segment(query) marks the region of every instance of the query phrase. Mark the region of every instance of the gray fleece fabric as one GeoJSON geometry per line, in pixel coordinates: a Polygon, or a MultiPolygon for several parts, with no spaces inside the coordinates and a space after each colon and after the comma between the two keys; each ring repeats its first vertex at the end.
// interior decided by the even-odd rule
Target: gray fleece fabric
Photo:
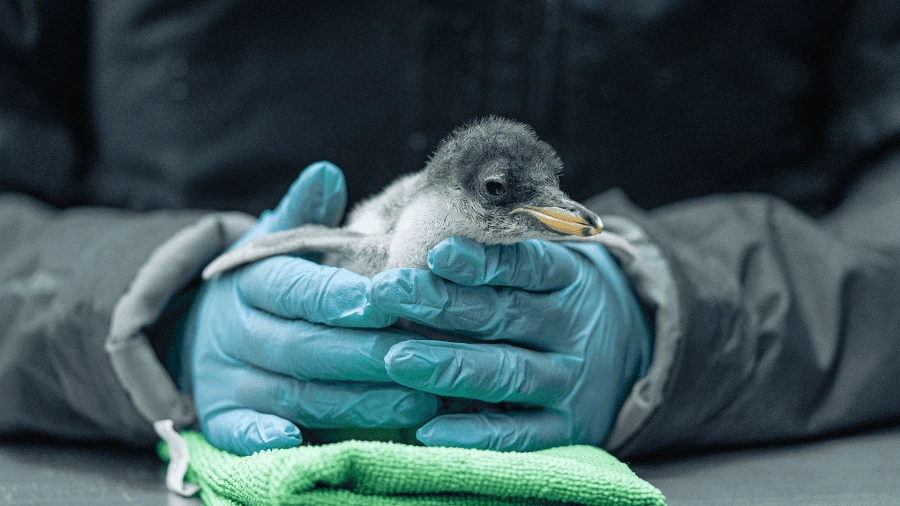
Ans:
{"type": "Polygon", "coordinates": [[[114,308],[155,249],[178,231],[199,219],[200,212],[163,212],[139,213],[97,208],[76,208],[60,211],[23,195],[1,194],[0,199],[0,235],[3,246],[0,250],[0,406],[0,434],[34,432],[72,439],[114,439],[132,443],[149,442],[155,438],[152,429],[136,409],[116,377],[104,345],[110,330],[110,317],[114,308]]]}

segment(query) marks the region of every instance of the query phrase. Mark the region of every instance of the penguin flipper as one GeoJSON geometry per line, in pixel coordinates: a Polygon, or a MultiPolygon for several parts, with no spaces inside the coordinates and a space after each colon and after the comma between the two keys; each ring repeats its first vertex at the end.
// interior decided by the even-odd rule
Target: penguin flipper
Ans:
{"type": "Polygon", "coordinates": [[[201,276],[206,280],[241,266],[278,255],[293,254],[308,252],[331,253],[341,255],[345,255],[353,252],[365,235],[340,228],[332,228],[319,225],[306,225],[296,228],[264,235],[254,238],[243,244],[220,255],[205,267],[201,276]]]}

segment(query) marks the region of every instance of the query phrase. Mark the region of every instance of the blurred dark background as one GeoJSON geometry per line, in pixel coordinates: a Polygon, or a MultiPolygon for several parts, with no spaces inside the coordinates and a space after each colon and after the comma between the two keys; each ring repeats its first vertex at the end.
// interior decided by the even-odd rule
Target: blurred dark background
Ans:
{"type": "Polygon", "coordinates": [[[399,173],[420,169],[438,141],[453,128],[476,117],[494,113],[528,122],[559,151],[565,163],[563,188],[578,200],[612,187],[621,187],[645,209],[710,192],[746,190],[775,193],[815,215],[833,206],[867,150],[866,133],[852,124],[852,86],[834,84],[861,78],[837,63],[848,28],[836,29],[844,9],[839,2],[717,2],[710,0],[607,2],[495,1],[292,2],[119,0],[89,2],[29,0],[0,4],[0,150],[0,189],[28,192],[60,206],[89,203],[143,209],[167,207],[235,208],[255,213],[274,205],[304,165],[322,159],[332,160],[347,172],[351,203],[381,188],[399,173]],[[30,118],[26,125],[1,120],[5,116],[30,118]]]}

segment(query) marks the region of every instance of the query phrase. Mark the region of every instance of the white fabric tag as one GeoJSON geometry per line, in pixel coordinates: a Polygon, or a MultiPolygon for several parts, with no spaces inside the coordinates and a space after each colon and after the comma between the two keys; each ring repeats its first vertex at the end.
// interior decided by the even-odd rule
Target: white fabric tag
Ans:
{"type": "Polygon", "coordinates": [[[166,483],[168,490],[185,497],[189,497],[195,494],[199,489],[198,485],[184,482],[184,478],[189,462],[189,455],[186,442],[174,429],[173,420],[167,419],[154,422],[154,428],[157,434],[167,443],[170,458],[166,475],[166,483]]]}

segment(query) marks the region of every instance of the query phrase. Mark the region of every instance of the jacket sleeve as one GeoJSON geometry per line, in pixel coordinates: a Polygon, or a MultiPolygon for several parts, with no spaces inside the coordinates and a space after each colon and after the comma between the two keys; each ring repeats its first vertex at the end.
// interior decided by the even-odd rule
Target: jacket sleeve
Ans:
{"type": "Polygon", "coordinates": [[[20,194],[0,194],[0,291],[0,431],[0,435],[37,433],[71,439],[114,439],[134,444],[155,442],[151,421],[168,418],[185,425],[194,417],[188,396],[178,393],[143,330],[156,321],[170,298],[190,282],[214,253],[229,244],[253,219],[242,215],[189,211],[140,213],[100,208],[73,208],[61,211],[20,194]]]}
{"type": "Polygon", "coordinates": [[[900,420],[900,174],[900,3],[876,0],[846,12],[848,23],[839,34],[831,69],[833,109],[828,122],[824,158],[843,160],[848,188],[839,205],[824,216],[814,218],[773,197],[758,195],[718,195],[684,202],[647,213],[632,207],[618,194],[596,197],[591,205],[602,214],[618,215],[613,223],[639,247],[639,259],[622,261],[655,322],[656,338],[653,361],[646,377],[637,383],[621,411],[606,446],[621,455],[635,456],[668,451],[816,437],[900,420]]]}

